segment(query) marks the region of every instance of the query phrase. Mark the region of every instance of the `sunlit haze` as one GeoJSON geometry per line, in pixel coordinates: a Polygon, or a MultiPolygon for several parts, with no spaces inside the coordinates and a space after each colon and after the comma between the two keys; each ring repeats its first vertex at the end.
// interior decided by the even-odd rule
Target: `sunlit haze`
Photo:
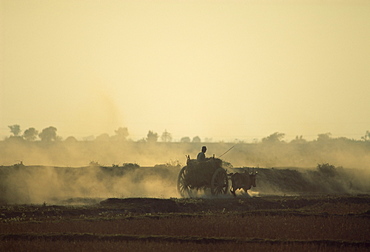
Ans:
{"type": "Polygon", "coordinates": [[[1,0],[0,107],[0,140],[10,135],[9,125],[19,124],[22,130],[32,127],[40,130],[53,125],[61,137],[74,136],[79,139],[104,133],[113,134],[118,127],[127,127],[130,139],[137,140],[146,137],[149,129],[160,134],[166,130],[171,133],[175,142],[185,136],[207,138],[216,141],[233,141],[237,139],[251,142],[277,132],[285,133],[287,141],[300,134],[306,139],[315,139],[318,134],[331,132],[332,136],[360,139],[370,127],[370,1],[272,1],[216,1],[178,1],[111,0],[107,1],[88,0],[71,1],[1,0]]]}

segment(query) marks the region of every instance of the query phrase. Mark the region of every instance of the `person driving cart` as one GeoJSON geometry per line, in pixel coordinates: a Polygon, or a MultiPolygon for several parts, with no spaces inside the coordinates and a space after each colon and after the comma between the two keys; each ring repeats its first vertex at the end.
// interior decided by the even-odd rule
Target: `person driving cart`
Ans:
{"type": "Polygon", "coordinates": [[[198,153],[197,158],[198,161],[205,161],[206,159],[205,153],[207,150],[206,146],[202,146],[201,152],[198,153]]]}

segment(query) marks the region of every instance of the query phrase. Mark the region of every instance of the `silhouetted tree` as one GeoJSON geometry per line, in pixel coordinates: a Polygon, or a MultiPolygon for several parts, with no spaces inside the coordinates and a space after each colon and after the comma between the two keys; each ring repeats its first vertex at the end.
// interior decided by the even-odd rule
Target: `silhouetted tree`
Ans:
{"type": "Polygon", "coordinates": [[[295,139],[290,142],[291,143],[297,143],[302,144],[308,142],[304,139],[303,138],[302,134],[301,136],[296,136],[295,139]]]}
{"type": "Polygon", "coordinates": [[[11,132],[13,135],[14,136],[16,137],[19,136],[20,132],[21,132],[20,127],[21,126],[16,124],[14,125],[7,126],[9,127],[11,132]]]}
{"type": "Polygon", "coordinates": [[[38,135],[38,131],[34,128],[30,128],[26,130],[25,130],[23,134],[23,138],[28,141],[32,141],[36,140],[36,139],[38,135]]]}
{"type": "Polygon", "coordinates": [[[283,133],[276,132],[264,138],[262,138],[262,143],[276,143],[281,142],[285,135],[284,133],[283,133]]]}
{"type": "Polygon", "coordinates": [[[188,143],[191,141],[190,137],[183,137],[179,140],[181,141],[179,142],[188,143]]]}
{"type": "Polygon", "coordinates": [[[322,134],[318,134],[317,142],[318,141],[323,142],[327,141],[331,139],[331,133],[326,133],[322,134]]]}
{"type": "Polygon", "coordinates": [[[200,143],[201,141],[200,137],[199,136],[195,136],[194,138],[193,136],[192,142],[196,143],[200,143]]]}
{"type": "Polygon", "coordinates": [[[161,138],[162,142],[170,142],[172,141],[172,137],[171,133],[167,132],[167,130],[166,130],[162,133],[161,138]]]}
{"type": "Polygon", "coordinates": [[[370,141],[370,131],[366,131],[366,134],[362,137],[360,138],[365,141],[370,141]]]}
{"type": "Polygon", "coordinates": [[[149,142],[154,143],[152,142],[157,142],[158,140],[158,134],[153,132],[154,131],[149,131],[147,135],[146,141],[149,142]]]}
{"type": "Polygon", "coordinates": [[[120,141],[126,141],[127,139],[128,134],[129,136],[128,129],[126,127],[122,128],[124,127],[120,127],[116,130],[115,131],[116,135],[112,137],[114,141],[115,140],[120,141]]]}
{"type": "Polygon", "coordinates": [[[69,143],[75,143],[79,141],[73,136],[70,136],[68,137],[63,141],[69,143]]]}
{"type": "Polygon", "coordinates": [[[51,126],[50,127],[43,129],[39,136],[41,140],[41,141],[45,142],[49,142],[58,140],[57,133],[56,134],[57,129],[55,127],[51,126]]]}

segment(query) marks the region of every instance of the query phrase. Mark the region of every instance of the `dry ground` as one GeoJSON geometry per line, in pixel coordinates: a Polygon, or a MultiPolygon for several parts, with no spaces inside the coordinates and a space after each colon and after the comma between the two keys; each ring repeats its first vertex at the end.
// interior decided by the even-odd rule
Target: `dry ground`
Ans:
{"type": "Polygon", "coordinates": [[[0,227],[0,251],[7,251],[117,251],[124,250],[153,251],[172,251],[181,249],[187,251],[245,251],[251,249],[255,251],[369,251],[370,243],[370,195],[318,195],[314,196],[294,196],[289,197],[275,196],[244,198],[203,199],[111,198],[95,204],[96,199],[71,199],[68,205],[14,205],[6,204],[1,206],[0,227]],[[75,205],[82,202],[85,205],[75,205]]]}

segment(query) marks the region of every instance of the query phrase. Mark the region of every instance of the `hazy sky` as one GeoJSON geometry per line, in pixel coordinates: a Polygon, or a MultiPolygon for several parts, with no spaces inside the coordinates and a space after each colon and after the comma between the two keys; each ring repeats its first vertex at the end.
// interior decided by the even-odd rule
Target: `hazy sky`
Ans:
{"type": "Polygon", "coordinates": [[[300,134],[307,139],[315,139],[318,134],[331,132],[334,137],[343,136],[358,139],[370,128],[370,1],[340,1],[330,0],[310,1],[258,0],[254,1],[156,0],[145,1],[137,0],[104,1],[96,0],[1,0],[0,113],[0,139],[10,135],[8,125],[19,124],[23,130],[33,126],[40,131],[49,126],[55,126],[59,135],[65,138],[72,135],[78,138],[105,133],[112,135],[117,127],[128,127],[131,138],[135,140],[145,137],[150,129],[160,134],[166,129],[177,140],[185,136],[229,140],[239,139],[250,141],[278,132],[285,133],[287,141],[300,134]]]}

